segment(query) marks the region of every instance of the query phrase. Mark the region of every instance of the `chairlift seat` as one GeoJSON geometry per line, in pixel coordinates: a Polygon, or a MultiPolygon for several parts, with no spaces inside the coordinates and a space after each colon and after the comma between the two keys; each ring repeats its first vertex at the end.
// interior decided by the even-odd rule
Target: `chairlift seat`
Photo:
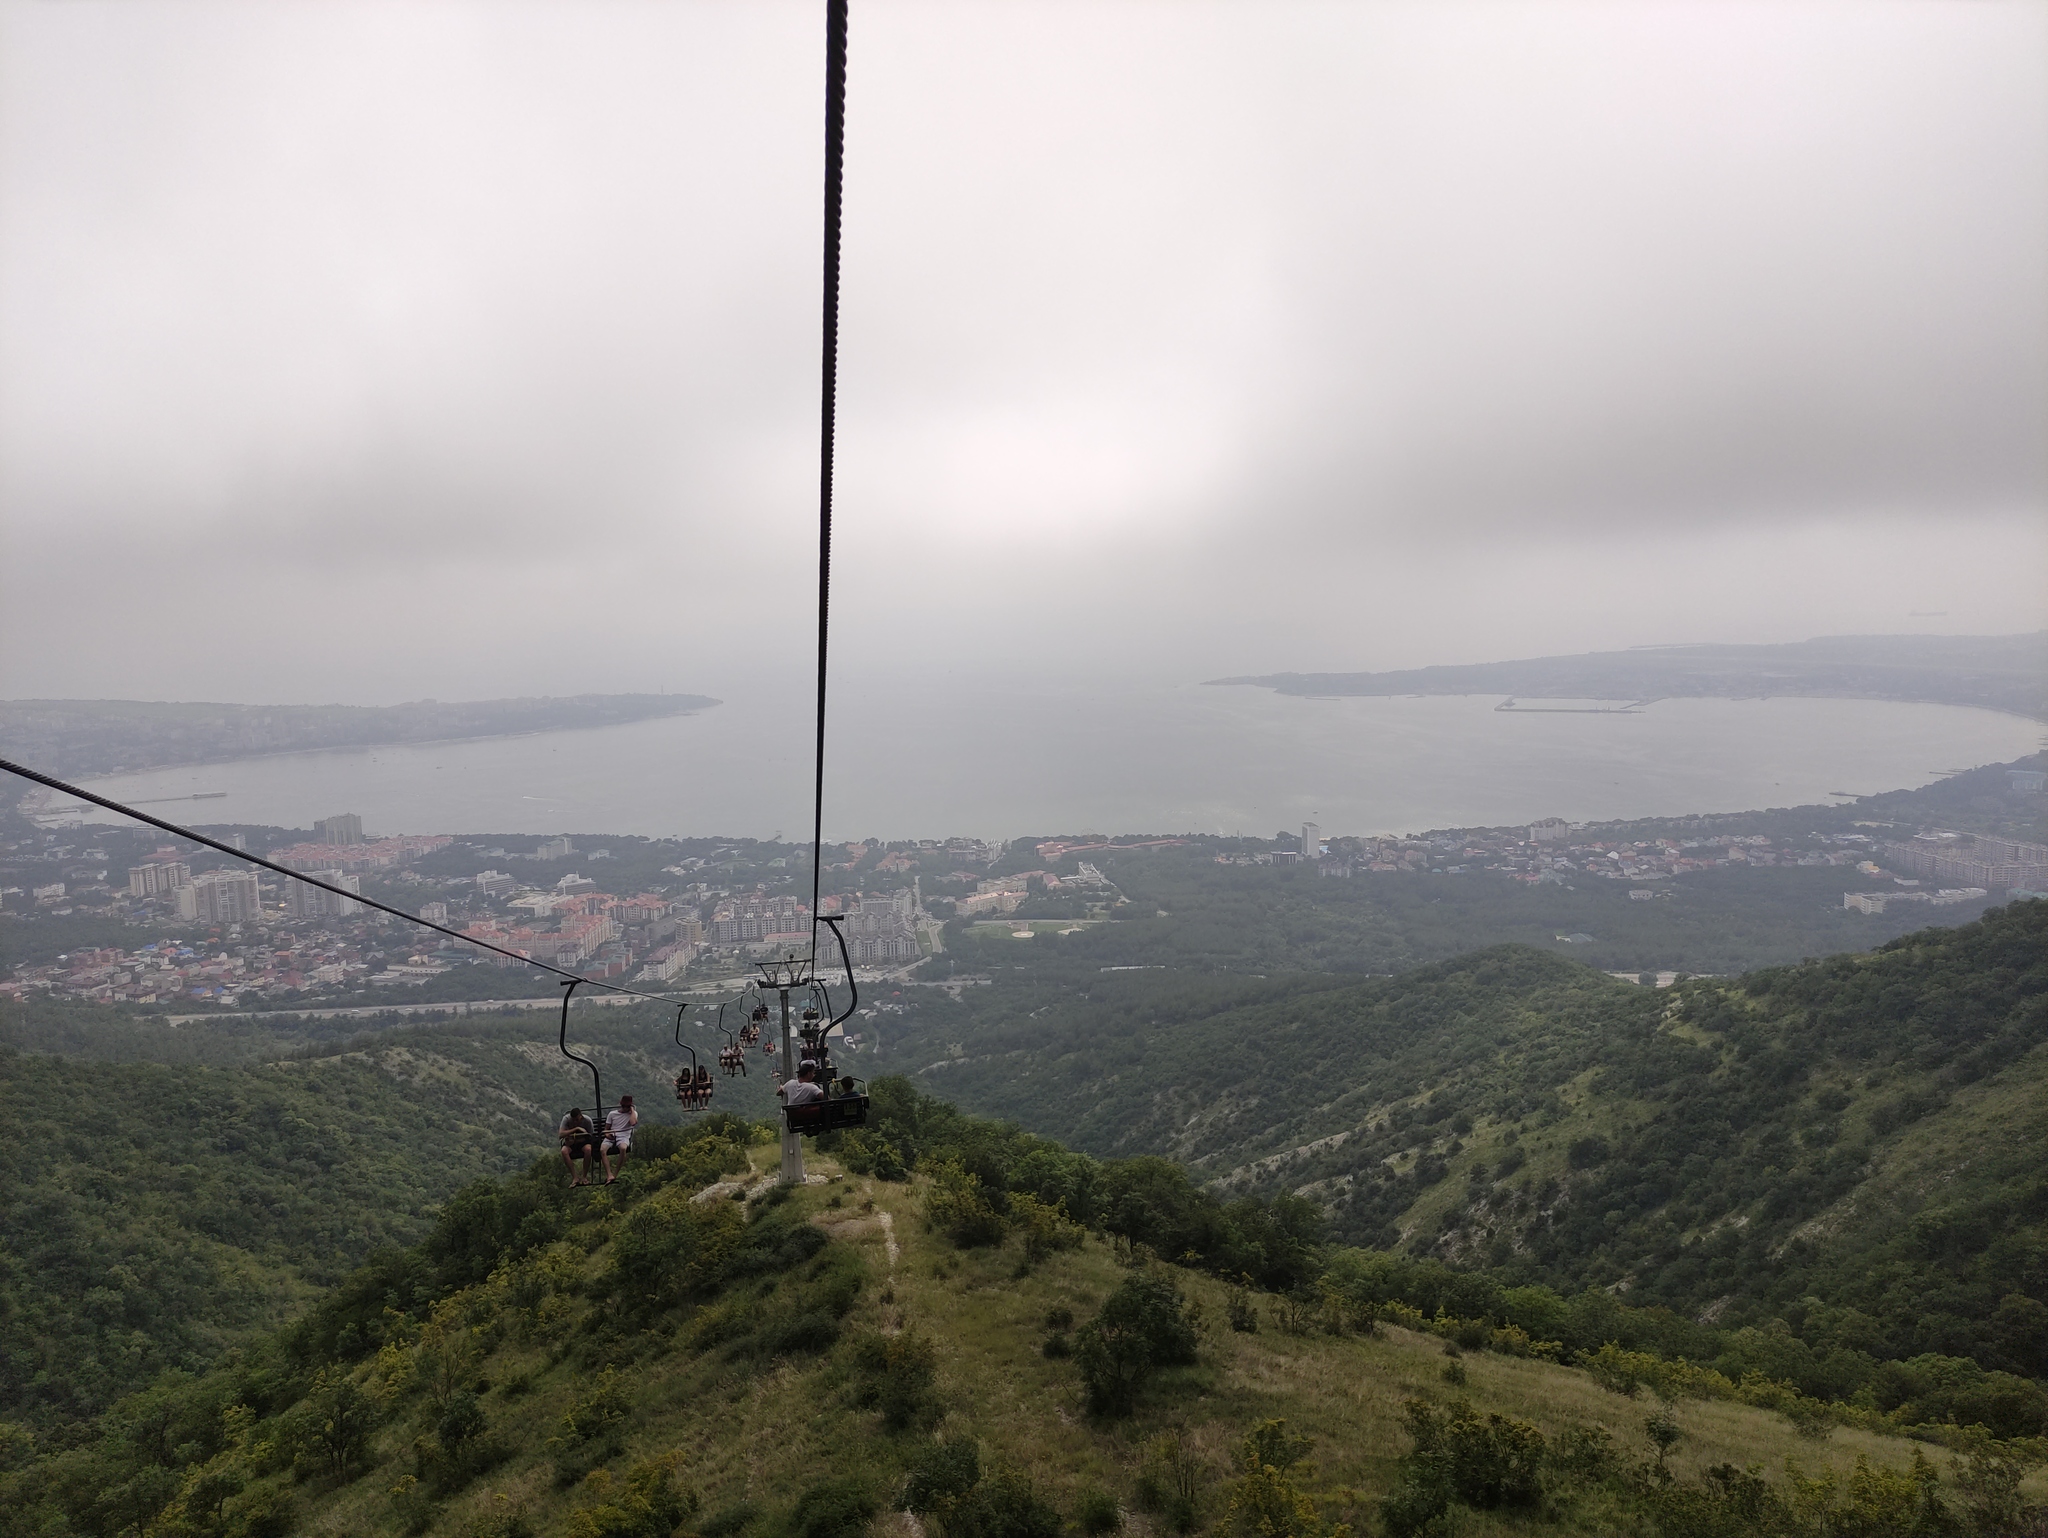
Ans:
{"type": "Polygon", "coordinates": [[[835,1098],[828,1098],[785,1107],[783,1112],[787,1130],[804,1135],[811,1135],[864,1126],[868,1120],[869,1096],[863,1093],[835,1098]]]}

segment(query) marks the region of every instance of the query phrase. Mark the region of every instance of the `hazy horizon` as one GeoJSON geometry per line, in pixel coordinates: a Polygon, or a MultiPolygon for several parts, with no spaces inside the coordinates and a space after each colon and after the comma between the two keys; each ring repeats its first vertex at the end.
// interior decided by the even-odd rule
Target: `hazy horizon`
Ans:
{"type": "MultiPolygon", "coordinates": [[[[2039,4],[1437,4],[856,0],[852,16],[834,667],[912,694],[923,679],[1190,679],[1292,670],[1376,670],[1697,642],[1770,642],[1839,634],[2018,633],[2048,625],[2048,10],[2039,4]]],[[[812,634],[821,6],[792,3],[262,5],[253,0],[0,1],[0,697],[374,702],[648,690],[808,699],[812,634]]]]}

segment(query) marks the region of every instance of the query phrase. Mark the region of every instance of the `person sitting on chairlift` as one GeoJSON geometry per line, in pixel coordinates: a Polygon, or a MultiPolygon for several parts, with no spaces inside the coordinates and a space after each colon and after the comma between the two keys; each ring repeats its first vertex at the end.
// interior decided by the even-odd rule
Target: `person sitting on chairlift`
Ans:
{"type": "Polygon", "coordinates": [[[589,1185],[594,1145],[592,1124],[579,1107],[573,1107],[562,1119],[558,1127],[562,1156],[572,1175],[571,1187],[589,1185]],[[575,1178],[576,1162],[580,1158],[582,1165],[582,1178],[575,1178]]]}
{"type": "Polygon", "coordinates": [[[713,1080],[710,1067],[699,1064],[695,1071],[694,1083],[695,1103],[701,1107],[709,1104],[713,1095],[713,1080]]]}
{"type": "Polygon", "coordinates": [[[785,1082],[776,1090],[788,1107],[814,1102],[824,1098],[824,1091],[815,1081],[817,1066],[814,1060],[807,1058],[800,1061],[798,1080],[785,1082]]]}
{"type": "Polygon", "coordinates": [[[633,1095],[621,1095],[618,1106],[604,1114],[605,1131],[599,1152],[606,1176],[605,1183],[610,1184],[616,1180],[617,1174],[612,1165],[612,1157],[616,1154],[621,1170],[630,1152],[633,1127],[637,1127],[638,1117],[633,1095]]]}
{"type": "Polygon", "coordinates": [[[857,1094],[854,1076],[848,1075],[833,1081],[830,1093],[830,1098],[853,1098],[857,1094]]]}

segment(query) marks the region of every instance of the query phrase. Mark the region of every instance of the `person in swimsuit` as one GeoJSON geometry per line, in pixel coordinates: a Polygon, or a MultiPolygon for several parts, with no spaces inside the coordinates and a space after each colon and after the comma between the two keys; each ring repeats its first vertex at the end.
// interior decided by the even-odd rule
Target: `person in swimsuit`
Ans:
{"type": "Polygon", "coordinates": [[[572,1186],[589,1185],[592,1166],[593,1140],[594,1128],[579,1108],[574,1107],[563,1117],[557,1129],[563,1160],[572,1173],[572,1186]],[[575,1178],[576,1163],[580,1158],[582,1165],[582,1178],[575,1178]]]}
{"type": "Polygon", "coordinates": [[[618,1106],[605,1114],[605,1130],[600,1152],[607,1184],[614,1183],[616,1176],[611,1159],[616,1155],[621,1169],[630,1152],[632,1132],[638,1121],[633,1095],[627,1094],[621,1096],[618,1106]]]}

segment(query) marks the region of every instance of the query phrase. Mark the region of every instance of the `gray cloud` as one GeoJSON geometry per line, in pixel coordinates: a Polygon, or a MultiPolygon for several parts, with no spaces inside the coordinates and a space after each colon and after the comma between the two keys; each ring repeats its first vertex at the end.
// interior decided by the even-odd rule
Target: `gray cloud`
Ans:
{"type": "MultiPolygon", "coordinates": [[[[2022,629],[2048,622],[2048,132],[2048,10],[2036,4],[1752,5],[861,3],[854,17],[841,463],[844,661],[851,668],[1023,665],[1201,674],[1282,666],[1407,665],[1670,639],[1775,639],[1850,628],[2022,629]]],[[[813,4],[271,6],[201,0],[9,4],[0,21],[0,692],[367,699],[599,687],[794,687],[810,645],[804,594],[814,476],[818,21],[813,4]],[[319,614],[384,624],[389,639],[323,639],[319,614]],[[186,618],[227,602],[247,616],[243,634],[186,618]]]]}

